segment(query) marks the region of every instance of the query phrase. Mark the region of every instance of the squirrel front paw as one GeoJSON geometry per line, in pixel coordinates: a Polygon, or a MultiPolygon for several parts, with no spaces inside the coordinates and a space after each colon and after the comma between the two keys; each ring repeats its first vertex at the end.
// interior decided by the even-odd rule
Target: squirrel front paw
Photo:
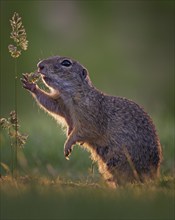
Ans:
{"type": "Polygon", "coordinates": [[[72,132],[69,136],[65,143],[64,148],[64,154],[66,159],[69,160],[69,157],[73,149],[74,144],[76,144],[77,140],[77,135],[76,134],[72,132]]]}
{"type": "Polygon", "coordinates": [[[72,151],[72,148],[70,147],[65,146],[64,149],[64,155],[67,160],[69,160],[69,157],[72,151]]]}
{"type": "Polygon", "coordinates": [[[21,78],[21,82],[23,83],[23,88],[27,89],[28,90],[33,93],[34,93],[37,88],[37,85],[35,83],[31,82],[30,81],[30,80],[27,74],[23,74],[23,78],[21,78]]]}

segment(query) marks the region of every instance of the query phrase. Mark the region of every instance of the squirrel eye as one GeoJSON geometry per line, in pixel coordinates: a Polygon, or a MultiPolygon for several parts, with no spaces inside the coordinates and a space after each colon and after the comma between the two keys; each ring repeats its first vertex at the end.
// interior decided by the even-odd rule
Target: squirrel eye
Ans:
{"type": "Polygon", "coordinates": [[[61,63],[62,66],[64,66],[68,67],[72,65],[72,63],[68,60],[63,60],[61,63]]]}

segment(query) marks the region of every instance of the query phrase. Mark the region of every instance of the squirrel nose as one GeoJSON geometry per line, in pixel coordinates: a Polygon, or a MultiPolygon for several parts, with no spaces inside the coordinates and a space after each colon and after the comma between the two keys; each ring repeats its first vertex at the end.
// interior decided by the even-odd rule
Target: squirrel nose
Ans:
{"type": "Polygon", "coordinates": [[[38,63],[37,66],[39,69],[39,70],[43,70],[45,67],[44,63],[42,61],[38,63]]]}

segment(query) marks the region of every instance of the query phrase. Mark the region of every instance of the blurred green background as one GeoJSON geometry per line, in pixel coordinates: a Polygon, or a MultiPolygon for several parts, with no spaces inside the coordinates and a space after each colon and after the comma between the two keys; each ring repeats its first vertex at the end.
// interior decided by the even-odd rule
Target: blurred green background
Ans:
{"type": "MultiPolygon", "coordinates": [[[[65,160],[63,153],[63,145],[66,138],[62,130],[52,118],[39,109],[35,102],[29,93],[22,88],[19,78],[22,76],[22,73],[34,71],[39,60],[55,55],[61,55],[71,57],[77,60],[89,69],[90,76],[95,86],[107,93],[113,95],[123,96],[133,100],[143,106],[147,112],[151,115],[156,125],[163,149],[164,153],[163,171],[174,171],[173,163],[174,159],[174,39],[174,6],[173,1],[73,1],[1,1],[1,108],[1,117],[8,117],[10,111],[14,109],[14,59],[10,57],[7,47],[13,41],[9,38],[11,30],[9,20],[16,10],[22,18],[29,42],[28,50],[24,52],[17,60],[18,84],[18,113],[21,125],[21,130],[30,136],[24,149],[23,162],[27,168],[36,172],[44,171],[48,172],[48,165],[54,167],[56,174],[63,171],[67,173],[74,173],[75,177],[78,172],[86,175],[91,165],[88,153],[77,147],[74,151],[69,162],[65,160]]],[[[4,131],[1,131],[1,161],[8,164],[10,159],[9,150],[9,141],[4,131]]]]}
{"type": "MultiPolygon", "coordinates": [[[[30,135],[24,149],[19,151],[18,159],[21,175],[45,176],[55,179],[64,178],[71,181],[81,181],[101,184],[101,178],[97,171],[92,172],[92,163],[87,152],[77,146],[74,150],[69,161],[65,160],[63,153],[63,147],[66,137],[59,125],[49,116],[39,108],[29,93],[23,89],[19,79],[23,73],[34,71],[39,60],[55,55],[67,56],[79,61],[88,69],[94,85],[101,90],[112,95],[127,97],[142,105],[151,116],[156,126],[162,145],[164,158],[161,171],[162,175],[174,175],[175,148],[174,139],[175,132],[174,125],[174,40],[174,1],[36,1],[9,1],[1,0],[1,43],[0,48],[1,52],[0,103],[0,117],[9,117],[10,111],[14,109],[14,59],[9,56],[8,45],[13,43],[10,37],[11,28],[9,20],[16,10],[22,18],[29,42],[29,47],[17,60],[18,83],[17,87],[18,99],[18,114],[21,126],[21,131],[30,135]]],[[[38,190],[34,189],[19,197],[1,196],[2,214],[9,219],[24,219],[24,216],[46,219],[57,218],[69,218],[73,216],[77,219],[90,218],[114,218],[118,215],[126,218],[143,219],[169,219],[173,216],[173,201],[171,195],[162,190],[152,197],[152,191],[148,192],[137,191],[134,195],[129,190],[121,189],[114,194],[107,191],[90,189],[90,191],[74,189],[73,192],[63,186],[58,194],[54,194],[56,187],[44,192],[42,188],[38,190]]],[[[9,166],[11,162],[10,143],[6,132],[1,129],[0,138],[0,144],[1,161],[9,166]]],[[[11,192],[14,188],[7,187],[7,191],[11,192]]],[[[1,166],[0,173],[5,174],[1,166]]],[[[162,186],[166,185],[163,181],[162,186]]]]}
{"type": "MultiPolygon", "coordinates": [[[[21,57],[17,58],[17,66],[18,78],[21,78],[22,73],[34,71],[39,60],[55,55],[69,56],[77,60],[88,68],[92,80],[95,86],[107,93],[114,95],[123,96],[133,100],[142,105],[145,109],[152,117],[155,123],[160,137],[164,152],[166,168],[171,169],[173,159],[174,145],[174,52],[173,44],[174,42],[174,4],[170,1],[143,1],[141,2],[133,1],[21,1],[1,1],[1,117],[7,117],[10,111],[14,109],[14,59],[10,57],[7,47],[13,41],[9,38],[11,30],[9,20],[16,10],[22,18],[29,42],[28,50],[22,53],[21,57]]],[[[60,127],[49,116],[39,109],[32,97],[23,89],[18,79],[18,112],[22,131],[30,135],[24,151],[25,156],[28,164],[37,170],[41,168],[46,168],[49,163],[57,169],[69,171],[75,167],[75,173],[81,170],[86,171],[91,163],[86,152],[80,149],[75,149],[69,162],[64,159],[63,152],[63,144],[65,140],[65,136],[60,127]]],[[[8,141],[3,131],[1,137],[1,147],[2,161],[8,164],[9,156],[8,141]]]]}

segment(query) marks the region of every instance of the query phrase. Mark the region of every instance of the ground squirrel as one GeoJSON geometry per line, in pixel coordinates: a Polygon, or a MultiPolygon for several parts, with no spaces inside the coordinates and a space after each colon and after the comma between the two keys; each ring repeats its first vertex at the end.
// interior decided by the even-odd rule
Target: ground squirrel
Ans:
{"type": "Polygon", "coordinates": [[[48,93],[40,89],[36,84],[29,81],[27,75],[22,78],[23,87],[31,92],[39,105],[50,114],[59,122],[63,122],[67,127],[67,139],[64,146],[64,153],[67,159],[76,143],[81,145],[91,152],[92,160],[97,161],[100,172],[108,183],[113,187],[127,182],[140,181],[157,177],[159,173],[160,165],[162,156],[161,147],[155,128],[151,119],[139,105],[125,98],[110,96],[105,94],[98,90],[92,85],[87,69],[78,62],[66,57],[55,56],[38,62],[38,71],[41,75],[44,83],[51,91],[48,93]]]}

